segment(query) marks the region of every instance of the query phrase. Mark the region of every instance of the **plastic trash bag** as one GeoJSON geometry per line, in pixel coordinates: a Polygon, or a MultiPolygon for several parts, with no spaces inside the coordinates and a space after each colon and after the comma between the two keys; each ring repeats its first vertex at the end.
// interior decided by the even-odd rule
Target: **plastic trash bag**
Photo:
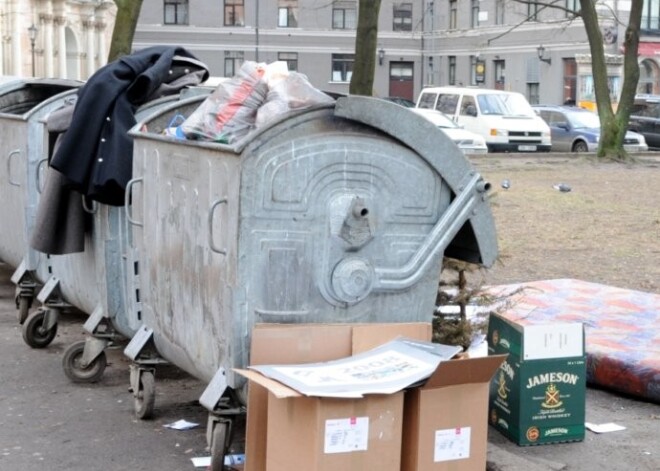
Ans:
{"type": "Polygon", "coordinates": [[[229,80],[221,83],[203,103],[181,124],[180,128],[187,139],[198,139],[231,144],[247,134],[255,125],[257,109],[264,103],[268,91],[266,82],[262,79],[267,69],[265,64],[249,61],[245,61],[236,76],[229,80]]]}

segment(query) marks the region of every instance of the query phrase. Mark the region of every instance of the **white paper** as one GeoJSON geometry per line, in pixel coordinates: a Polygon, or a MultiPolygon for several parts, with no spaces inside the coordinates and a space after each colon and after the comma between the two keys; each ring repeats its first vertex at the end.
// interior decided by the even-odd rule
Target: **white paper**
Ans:
{"type": "Polygon", "coordinates": [[[163,425],[164,427],[177,430],[186,430],[194,428],[200,425],[197,423],[190,422],[183,419],[182,419],[175,422],[168,424],[163,425]]]}
{"type": "Polygon", "coordinates": [[[613,423],[596,424],[587,422],[585,424],[586,428],[587,428],[595,433],[605,433],[624,430],[626,429],[626,427],[613,423]]]}
{"type": "Polygon", "coordinates": [[[524,330],[523,347],[525,360],[546,359],[582,356],[584,354],[583,347],[584,344],[583,327],[582,323],[552,323],[554,324],[532,325],[525,325],[524,330]]]}
{"type": "Polygon", "coordinates": [[[324,453],[328,454],[339,453],[344,453],[367,450],[369,430],[369,417],[352,417],[341,419],[332,419],[326,420],[325,427],[324,453]]]}
{"type": "Polygon", "coordinates": [[[465,459],[470,458],[470,449],[471,427],[458,427],[451,429],[436,430],[435,435],[434,462],[438,462],[465,459]]]}
{"type": "Polygon", "coordinates": [[[211,460],[212,460],[211,456],[207,456],[209,457],[195,457],[191,458],[192,463],[195,468],[206,468],[210,466],[211,464],[211,460]]]}
{"type": "Polygon", "coordinates": [[[359,398],[366,394],[392,394],[429,377],[434,372],[441,361],[448,360],[461,350],[461,347],[443,345],[400,337],[392,341],[368,351],[345,358],[327,362],[295,365],[261,365],[249,367],[294,389],[304,395],[323,397],[347,397],[359,398]]]}

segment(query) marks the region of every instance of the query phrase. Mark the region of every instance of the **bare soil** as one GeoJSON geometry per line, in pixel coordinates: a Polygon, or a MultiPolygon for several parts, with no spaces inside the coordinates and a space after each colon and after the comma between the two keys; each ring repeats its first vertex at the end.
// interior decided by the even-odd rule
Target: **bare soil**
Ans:
{"type": "Polygon", "coordinates": [[[489,285],[562,278],[573,278],[631,289],[660,293],[660,153],[638,156],[634,163],[601,162],[594,158],[567,154],[529,155],[491,154],[471,158],[473,165],[492,186],[491,199],[499,246],[499,260],[492,268],[481,274],[489,285]],[[552,187],[560,183],[570,186],[571,191],[562,192],[552,187]],[[510,189],[504,189],[501,185],[504,180],[510,180],[510,189]]]}

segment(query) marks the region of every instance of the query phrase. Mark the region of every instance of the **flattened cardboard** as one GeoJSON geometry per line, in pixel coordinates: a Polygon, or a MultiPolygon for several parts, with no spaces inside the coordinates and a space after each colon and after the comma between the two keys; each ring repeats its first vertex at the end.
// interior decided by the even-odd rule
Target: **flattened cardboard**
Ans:
{"type": "MultiPolygon", "coordinates": [[[[253,329],[250,361],[251,365],[308,363],[334,360],[367,350],[375,346],[385,343],[399,336],[404,336],[430,342],[432,329],[431,323],[402,323],[398,324],[305,324],[288,325],[270,324],[259,324],[253,329]]],[[[268,432],[268,390],[256,383],[250,383],[248,390],[248,407],[246,437],[246,456],[245,471],[266,471],[267,430],[268,432]]]]}
{"type": "Polygon", "coordinates": [[[407,391],[405,396],[402,456],[402,471],[472,471],[486,468],[489,383],[493,375],[507,355],[494,356],[469,359],[459,359],[442,362],[424,386],[407,391]],[[440,458],[436,461],[436,435],[446,431],[456,431],[464,434],[465,443],[469,443],[466,456],[455,459],[440,458]]]}

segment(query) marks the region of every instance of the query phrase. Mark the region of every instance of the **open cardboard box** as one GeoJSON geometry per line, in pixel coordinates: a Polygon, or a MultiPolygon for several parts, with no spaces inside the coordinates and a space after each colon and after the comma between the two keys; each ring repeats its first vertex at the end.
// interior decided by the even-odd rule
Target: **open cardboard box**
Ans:
{"type": "MultiPolygon", "coordinates": [[[[488,386],[490,379],[506,355],[493,357],[456,360],[442,363],[423,387],[389,395],[369,395],[359,399],[344,399],[305,397],[291,389],[254,371],[241,370],[249,379],[245,471],[338,470],[421,471],[486,469],[488,386]],[[352,444],[363,449],[327,453],[328,438],[332,435],[329,426],[354,439],[352,444]],[[369,422],[368,437],[360,439],[360,419],[369,422]]],[[[402,336],[430,342],[432,330],[430,323],[404,323],[398,324],[286,325],[260,324],[252,332],[251,365],[309,363],[335,360],[366,351],[402,336]]]]}
{"type": "MultiPolygon", "coordinates": [[[[245,471],[300,470],[310,471],[330,469],[337,470],[400,469],[400,451],[403,398],[401,393],[390,395],[372,395],[360,400],[283,397],[279,399],[273,391],[287,395],[286,387],[275,381],[264,378],[265,383],[250,382],[248,392],[245,471]],[[326,418],[371,417],[369,411],[382,408],[391,411],[389,439],[367,443],[367,450],[351,453],[324,454],[322,437],[318,436],[326,418]],[[319,448],[307,451],[298,440],[302,435],[305,445],[316,443],[319,448]],[[381,459],[384,443],[390,444],[381,459]],[[392,462],[385,467],[385,461],[392,462]]],[[[259,324],[252,331],[251,365],[309,363],[335,360],[366,351],[401,336],[427,341],[431,339],[431,325],[427,323],[403,323],[399,324],[299,324],[293,325],[259,324]]],[[[377,426],[385,427],[385,421],[377,426]]],[[[371,426],[370,433],[377,429],[371,426]]]]}

